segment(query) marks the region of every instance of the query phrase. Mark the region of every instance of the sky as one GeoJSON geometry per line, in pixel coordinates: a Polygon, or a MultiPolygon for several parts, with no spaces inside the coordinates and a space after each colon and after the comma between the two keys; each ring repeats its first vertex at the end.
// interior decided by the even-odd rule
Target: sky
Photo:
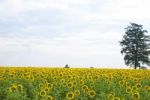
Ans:
{"type": "Polygon", "coordinates": [[[65,66],[66,63],[71,67],[87,67],[112,68],[127,68],[124,63],[123,56],[120,52],[121,48],[119,42],[124,34],[125,30],[124,28],[128,26],[132,22],[143,25],[143,28],[150,32],[150,12],[149,14],[150,5],[149,7],[150,1],[148,0],[0,0],[0,65],[10,66],[50,66],[54,67],[65,66]]]}

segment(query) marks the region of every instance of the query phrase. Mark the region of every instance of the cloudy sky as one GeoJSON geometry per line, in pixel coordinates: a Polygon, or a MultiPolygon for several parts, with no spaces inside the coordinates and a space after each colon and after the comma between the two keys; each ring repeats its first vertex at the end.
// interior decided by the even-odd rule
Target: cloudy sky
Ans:
{"type": "Polygon", "coordinates": [[[150,6],[149,7],[150,1],[148,0],[0,0],[0,65],[5,65],[30,66],[64,66],[66,63],[73,67],[88,67],[93,66],[102,67],[121,68],[125,67],[123,57],[120,53],[121,48],[118,41],[120,41],[124,33],[124,29],[130,22],[134,22],[143,25],[146,30],[150,31],[150,16],[149,12],[150,6]]]}

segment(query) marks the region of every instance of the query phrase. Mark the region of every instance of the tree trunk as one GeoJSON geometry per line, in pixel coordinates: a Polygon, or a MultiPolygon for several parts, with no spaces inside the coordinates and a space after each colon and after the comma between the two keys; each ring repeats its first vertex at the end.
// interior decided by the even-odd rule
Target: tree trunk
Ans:
{"type": "Polygon", "coordinates": [[[136,56],[135,54],[135,61],[134,68],[136,69],[138,66],[137,54],[136,56]]]}
{"type": "Polygon", "coordinates": [[[137,67],[135,63],[134,68],[135,70],[137,67]]]}
{"type": "Polygon", "coordinates": [[[137,55],[135,51],[135,57],[134,68],[135,70],[137,67],[137,55]]]}
{"type": "Polygon", "coordinates": [[[138,65],[137,52],[137,45],[136,43],[135,50],[135,63],[134,68],[136,69],[138,65]]]}

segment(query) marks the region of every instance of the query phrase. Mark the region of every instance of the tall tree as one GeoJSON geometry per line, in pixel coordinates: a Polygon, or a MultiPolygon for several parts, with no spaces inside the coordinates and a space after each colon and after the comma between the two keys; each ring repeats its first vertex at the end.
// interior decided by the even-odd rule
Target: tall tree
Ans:
{"type": "Polygon", "coordinates": [[[147,33],[147,30],[144,30],[142,25],[139,25],[135,23],[130,23],[131,25],[126,27],[125,29],[126,31],[125,30],[125,35],[123,37],[122,41],[120,41],[120,44],[122,47],[121,53],[125,55],[124,56],[125,64],[128,66],[134,67],[136,70],[136,68],[141,66],[141,64],[145,64],[150,65],[150,61],[149,57],[150,53],[150,37],[147,33]]]}

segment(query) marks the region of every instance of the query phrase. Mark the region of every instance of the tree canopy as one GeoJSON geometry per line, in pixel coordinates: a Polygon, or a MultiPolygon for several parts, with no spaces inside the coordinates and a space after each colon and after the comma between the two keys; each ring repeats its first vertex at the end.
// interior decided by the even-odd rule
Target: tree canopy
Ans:
{"type": "Polygon", "coordinates": [[[150,61],[149,57],[150,53],[150,36],[146,33],[148,33],[147,30],[144,30],[142,25],[141,25],[134,23],[130,23],[131,25],[126,27],[125,29],[125,33],[122,39],[122,41],[120,41],[120,44],[122,47],[121,53],[125,55],[124,56],[125,64],[128,66],[134,67],[136,69],[137,67],[141,67],[141,64],[145,64],[150,65],[150,61]]]}

